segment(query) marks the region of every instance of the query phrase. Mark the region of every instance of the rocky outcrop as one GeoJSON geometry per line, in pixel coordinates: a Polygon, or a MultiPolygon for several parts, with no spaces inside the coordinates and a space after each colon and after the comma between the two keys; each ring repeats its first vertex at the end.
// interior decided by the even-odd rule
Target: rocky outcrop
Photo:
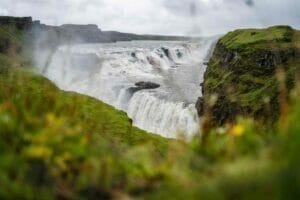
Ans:
{"type": "Polygon", "coordinates": [[[294,87],[295,74],[298,69],[300,56],[299,51],[299,31],[296,31],[289,27],[280,26],[261,30],[257,29],[243,30],[238,30],[225,35],[217,44],[214,52],[208,64],[204,77],[204,81],[202,89],[203,97],[199,98],[196,107],[200,116],[201,116],[207,111],[211,112],[213,125],[221,125],[229,121],[235,120],[237,116],[249,116],[260,120],[273,122],[278,118],[280,111],[280,107],[278,99],[279,90],[276,75],[278,68],[283,68],[287,90],[294,87]]]}
{"type": "Polygon", "coordinates": [[[3,25],[9,25],[13,24],[14,25],[20,30],[27,29],[31,27],[33,23],[32,18],[30,17],[14,17],[4,16],[0,16],[0,26],[3,25]]]}
{"type": "Polygon", "coordinates": [[[14,52],[14,53],[19,54],[22,50],[22,42],[20,38],[20,37],[24,32],[29,30],[32,26],[33,22],[31,17],[16,17],[0,16],[0,54],[6,54],[14,52]],[[16,33],[20,34],[16,36],[15,33],[16,33]]]}
{"type": "Polygon", "coordinates": [[[169,49],[167,48],[162,47],[161,49],[164,53],[166,57],[170,59],[171,58],[169,49]]]}
{"type": "Polygon", "coordinates": [[[156,83],[149,82],[145,82],[141,81],[143,82],[139,82],[134,85],[136,86],[140,89],[155,89],[160,87],[160,85],[156,83]]]}
{"type": "Polygon", "coordinates": [[[160,86],[159,84],[151,82],[147,82],[141,81],[143,82],[139,82],[135,83],[135,87],[128,88],[128,92],[132,95],[136,92],[141,90],[154,89],[159,88],[160,86]]]}

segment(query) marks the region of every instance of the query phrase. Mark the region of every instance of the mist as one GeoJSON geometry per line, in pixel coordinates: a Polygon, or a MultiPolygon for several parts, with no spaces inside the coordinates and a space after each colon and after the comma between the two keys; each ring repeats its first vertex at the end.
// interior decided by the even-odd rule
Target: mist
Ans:
{"type": "Polygon", "coordinates": [[[190,35],[211,35],[222,34],[237,28],[258,27],[263,27],[281,24],[288,24],[296,28],[300,28],[300,2],[297,0],[201,0],[127,0],[60,0],[9,0],[11,1],[1,0],[0,7],[0,15],[31,16],[35,19],[39,19],[44,23],[52,25],[59,25],[68,23],[85,24],[97,24],[102,30],[114,30],[142,34],[190,35]]]}

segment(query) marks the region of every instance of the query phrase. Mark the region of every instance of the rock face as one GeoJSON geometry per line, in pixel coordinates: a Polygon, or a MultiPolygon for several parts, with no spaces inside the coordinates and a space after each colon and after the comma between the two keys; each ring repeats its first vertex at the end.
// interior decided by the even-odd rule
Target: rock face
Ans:
{"type": "Polygon", "coordinates": [[[199,98],[196,107],[200,116],[204,114],[209,106],[211,107],[212,121],[214,125],[221,125],[229,121],[235,120],[237,116],[250,116],[260,120],[273,122],[278,118],[280,111],[280,107],[278,99],[279,90],[276,76],[279,67],[284,70],[285,82],[288,90],[294,87],[295,74],[298,69],[300,61],[300,46],[299,42],[300,36],[299,32],[289,27],[283,26],[279,26],[266,29],[257,29],[239,30],[229,33],[219,40],[212,57],[209,62],[204,77],[204,81],[202,89],[203,97],[199,98]]]}
{"type": "Polygon", "coordinates": [[[9,25],[13,24],[20,30],[29,29],[30,37],[39,38],[41,45],[48,46],[55,46],[63,44],[84,43],[105,43],[121,41],[142,40],[190,40],[195,38],[176,36],[145,35],[140,35],[127,33],[123,33],[114,31],[101,31],[97,25],[90,24],[86,25],[67,24],[60,26],[50,26],[40,23],[40,21],[32,21],[32,17],[18,17],[0,16],[0,25],[9,25]]]}
{"type": "Polygon", "coordinates": [[[180,36],[171,36],[153,35],[141,35],[129,33],[123,33],[115,31],[103,31],[104,36],[105,36],[114,42],[119,41],[123,41],[142,40],[155,40],[174,41],[184,41],[188,40],[197,39],[197,38],[186,37],[180,36]]]}
{"type": "Polygon", "coordinates": [[[76,25],[66,24],[68,25],[64,25],[57,27],[58,32],[61,40],[63,40],[80,43],[89,43],[112,42],[111,40],[103,35],[101,30],[96,26],[98,25],[76,25]]]}
{"type": "Polygon", "coordinates": [[[93,24],[85,25],[80,25],[68,24],[60,26],[49,26],[41,24],[38,20],[33,23],[34,30],[33,28],[34,32],[40,38],[48,38],[48,40],[54,40],[59,42],[59,44],[85,43],[108,43],[120,41],[144,40],[191,40],[192,38],[185,37],[167,36],[161,36],[139,35],[126,33],[122,33],[113,31],[101,31],[97,25],[91,25],[93,24]]]}
{"type": "Polygon", "coordinates": [[[13,24],[17,26],[16,27],[20,30],[26,29],[31,27],[33,23],[32,18],[30,17],[14,17],[4,16],[0,16],[0,25],[9,25],[13,24]]]}
{"type": "Polygon", "coordinates": [[[11,41],[10,40],[6,38],[1,38],[0,36],[1,41],[0,39],[0,53],[7,53],[7,50],[8,52],[10,45],[11,47],[11,41]]]}
{"type": "Polygon", "coordinates": [[[16,32],[20,34],[20,35],[25,31],[29,30],[32,26],[33,22],[31,17],[24,17],[20,18],[18,17],[14,17],[0,16],[0,54],[6,54],[10,52],[20,53],[22,49],[21,40],[12,34],[16,32]]]}
{"type": "Polygon", "coordinates": [[[35,36],[35,37],[40,39],[42,43],[45,43],[45,47],[47,44],[48,46],[54,43],[63,44],[86,43],[103,43],[112,42],[110,39],[105,36],[99,28],[95,25],[73,25],[69,24],[60,26],[49,26],[38,23],[40,22],[35,22],[33,26],[32,32],[35,36]]]}
{"type": "Polygon", "coordinates": [[[108,37],[104,35],[100,29],[95,25],[76,25],[68,24],[60,26],[48,26],[40,23],[40,21],[32,21],[32,17],[18,17],[0,16],[0,25],[12,25],[16,26],[20,30],[28,30],[28,33],[32,35],[36,38],[39,38],[44,45],[48,46],[52,44],[58,45],[56,44],[77,43],[94,43],[113,42],[108,37]]]}

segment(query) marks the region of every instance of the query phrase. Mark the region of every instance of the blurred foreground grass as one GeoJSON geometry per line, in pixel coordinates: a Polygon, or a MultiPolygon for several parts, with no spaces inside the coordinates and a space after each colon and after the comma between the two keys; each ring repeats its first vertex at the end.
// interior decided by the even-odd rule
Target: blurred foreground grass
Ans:
{"type": "MultiPolygon", "coordinates": [[[[127,158],[129,150],[142,147],[141,151],[152,152],[155,159],[160,159],[166,151],[167,140],[132,127],[125,113],[118,111],[107,105],[92,98],[72,93],[62,92],[47,80],[27,70],[19,69],[14,69],[0,75],[0,153],[1,157],[0,166],[0,195],[19,194],[21,198],[24,194],[32,195],[38,193],[35,186],[57,189],[59,194],[77,189],[73,187],[85,188],[94,187],[95,193],[99,189],[105,190],[115,185],[122,187],[128,186],[126,177],[133,166],[127,158]],[[30,181],[32,186],[24,187],[30,181]]],[[[141,174],[152,178],[152,172],[147,173],[147,169],[141,169],[141,174]]]]}
{"type": "Polygon", "coordinates": [[[275,126],[271,129],[249,119],[240,119],[237,123],[224,128],[214,129],[208,135],[206,146],[202,145],[198,136],[188,142],[164,139],[132,127],[125,114],[95,99],[78,94],[60,91],[51,82],[23,67],[26,63],[17,52],[17,47],[22,44],[20,40],[15,40],[7,52],[2,51],[0,57],[7,62],[0,61],[0,199],[126,199],[130,198],[147,199],[298,199],[300,195],[300,127],[298,121],[300,117],[300,88],[292,90],[288,112],[281,117],[286,122],[275,126]]]}

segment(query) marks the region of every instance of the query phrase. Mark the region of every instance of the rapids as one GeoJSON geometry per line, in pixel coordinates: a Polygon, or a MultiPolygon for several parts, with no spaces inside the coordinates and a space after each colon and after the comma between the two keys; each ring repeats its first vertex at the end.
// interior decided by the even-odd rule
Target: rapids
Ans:
{"type": "MultiPolygon", "coordinates": [[[[200,85],[203,80],[203,75],[206,68],[205,64],[210,56],[216,42],[217,38],[204,38],[194,42],[189,41],[185,42],[179,41],[141,41],[121,42],[105,44],[85,44],[69,46],[61,46],[53,54],[46,69],[39,68],[45,75],[63,90],[73,91],[95,97],[125,112],[133,120],[133,124],[138,127],[147,131],[156,133],[165,137],[176,138],[179,134],[189,137],[199,132],[199,121],[195,107],[195,103],[198,97],[202,95],[200,85]],[[148,87],[140,88],[135,85],[140,82],[146,82],[155,86],[154,88],[148,87]]],[[[37,65],[42,66],[41,61],[37,65]]]]}

